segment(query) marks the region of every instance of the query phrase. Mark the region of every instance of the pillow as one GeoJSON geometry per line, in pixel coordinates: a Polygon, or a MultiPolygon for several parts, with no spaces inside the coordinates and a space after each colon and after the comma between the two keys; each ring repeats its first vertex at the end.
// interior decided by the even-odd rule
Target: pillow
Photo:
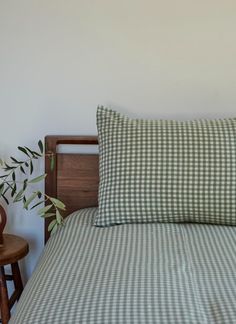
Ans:
{"type": "Polygon", "coordinates": [[[187,121],[131,119],[109,109],[99,107],[97,111],[97,122],[100,154],[99,163],[100,180],[99,189],[99,210],[95,222],[95,226],[105,226],[128,223],[168,222],[187,222],[217,224],[236,225],[236,119],[197,120],[187,121]]]}

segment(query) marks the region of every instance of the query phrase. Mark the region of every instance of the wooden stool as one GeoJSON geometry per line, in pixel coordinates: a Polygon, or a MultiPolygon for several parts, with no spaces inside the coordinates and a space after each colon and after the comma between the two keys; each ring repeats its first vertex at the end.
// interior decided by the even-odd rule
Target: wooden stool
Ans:
{"type": "Polygon", "coordinates": [[[4,244],[3,247],[0,247],[0,298],[1,318],[3,324],[7,324],[10,318],[10,310],[16,301],[18,301],[23,290],[23,286],[20,272],[18,264],[18,260],[22,258],[27,255],[29,249],[28,244],[23,238],[13,235],[7,234],[3,234],[3,240],[4,244]],[[9,280],[14,281],[15,290],[10,298],[8,298],[8,293],[6,281],[9,280]],[[5,274],[4,265],[11,265],[12,275],[5,274]]]}

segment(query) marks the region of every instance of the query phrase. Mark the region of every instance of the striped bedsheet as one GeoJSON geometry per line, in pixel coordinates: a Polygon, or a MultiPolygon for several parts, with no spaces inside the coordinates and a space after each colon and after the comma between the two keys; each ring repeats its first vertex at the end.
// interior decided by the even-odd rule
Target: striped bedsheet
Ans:
{"type": "Polygon", "coordinates": [[[97,208],[88,208],[73,214],[68,218],[65,226],[49,240],[34,272],[25,289],[19,302],[15,313],[10,322],[12,324],[48,324],[97,323],[102,324],[123,323],[147,324],[152,323],[171,324],[198,323],[202,324],[221,323],[236,323],[236,227],[193,224],[136,224],[122,225],[105,228],[97,228],[91,225],[97,212],[97,208]]]}

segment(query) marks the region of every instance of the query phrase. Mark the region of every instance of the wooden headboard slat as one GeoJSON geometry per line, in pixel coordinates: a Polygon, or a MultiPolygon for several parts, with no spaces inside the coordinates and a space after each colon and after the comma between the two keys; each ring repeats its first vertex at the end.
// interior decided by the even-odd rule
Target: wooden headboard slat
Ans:
{"type": "MultiPolygon", "coordinates": [[[[45,146],[46,150],[45,159],[45,170],[47,174],[45,181],[45,193],[50,196],[56,197],[62,200],[66,205],[66,210],[65,217],[72,212],[81,208],[97,206],[99,177],[98,164],[98,154],[60,153],[57,152],[57,146],[61,144],[88,145],[98,145],[98,140],[96,136],[70,136],[54,135],[45,137],[45,146]],[[54,159],[54,167],[51,171],[51,159],[54,159]]],[[[45,242],[49,239],[49,235],[47,228],[51,220],[50,218],[45,218],[45,242]]]]}

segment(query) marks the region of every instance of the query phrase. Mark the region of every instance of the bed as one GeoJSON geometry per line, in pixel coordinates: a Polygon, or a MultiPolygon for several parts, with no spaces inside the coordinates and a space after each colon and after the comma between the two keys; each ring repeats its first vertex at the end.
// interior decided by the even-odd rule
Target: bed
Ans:
{"type": "Polygon", "coordinates": [[[75,213],[67,219],[66,226],[49,240],[33,275],[27,285],[20,300],[11,323],[23,324],[60,323],[188,323],[235,323],[236,318],[235,287],[236,283],[235,266],[235,251],[228,247],[236,245],[236,231],[235,227],[189,224],[149,224],[125,225],[102,229],[92,226],[92,220],[98,208],[89,208],[75,213]]]}
{"type": "Polygon", "coordinates": [[[47,154],[46,161],[46,192],[64,201],[67,207],[65,226],[50,238],[47,229],[49,218],[45,223],[45,239],[46,245],[34,272],[26,286],[10,324],[30,324],[89,323],[93,324],[134,323],[188,324],[193,323],[236,323],[236,317],[236,256],[235,252],[236,242],[236,227],[222,225],[157,223],[143,224],[127,224],[102,228],[93,226],[93,221],[97,214],[98,177],[98,156],[94,154],[78,154],[58,153],[58,145],[97,145],[97,136],[47,136],[46,141],[47,154]],[[51,172],[50,163],[52,155],[56,160],[56,166],[51,172]]]}

